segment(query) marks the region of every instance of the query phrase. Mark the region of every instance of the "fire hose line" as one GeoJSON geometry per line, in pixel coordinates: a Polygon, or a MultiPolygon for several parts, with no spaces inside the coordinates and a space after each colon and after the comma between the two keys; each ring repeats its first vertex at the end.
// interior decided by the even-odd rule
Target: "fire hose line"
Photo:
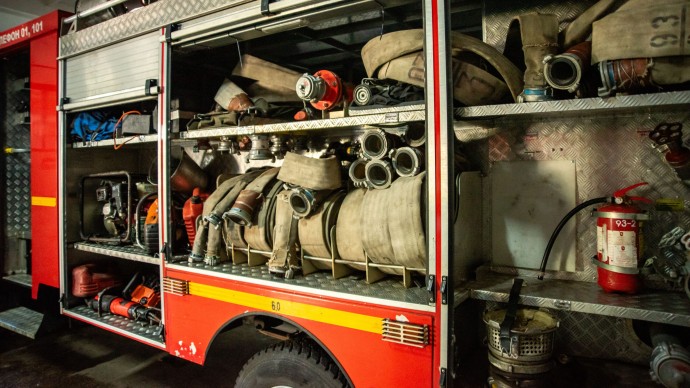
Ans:
{"type": "Polygon", "coordinates": [[[557,226],[548,241],[542,260],[538,277],[539,280],[543,280],[549,256],[557,237],[562,229],[572,217],[580,211],[590,206],[601,203],[605,203],[609,201],[611,197],[598,197],[586,201],[578,205],[566,214],[557,226]]]}
{"type": "Polygon", "coordinates": [[[255,179],[243,190],[239,194],[237,198],[229,210],[222,215],[225,220],[226,218],[243,226],[250,225],[252,221],[253,215],[255,208],[261,205],[262,198],[261,197],[263,191],[268,184],[275,179],[280,169],[278,166],[264,171],[259,177],[255,179]]]}
{"type": "MultiPolygon", "coordinates": [[[[364,189],[356,189],[348,193],[344,199],[339,212],[336,224],[336,239],[335,246],[338,252],[338,256],[343,259],[348,261],[365,263],[366,259],[360,231],[360,225],[362,222],[362,205],[366,190],[364,189]]],[[[350,265],[353,267],[361,270],[365,269],[363,265],[350,265]]]]}
{"type": "MultiPolygon", "coordinates": [[[[344,191],[336,191],[328,197],[314,214],[300,219],[298,229],[299,243],[305,255],[327,258],[331,258],[331,247],[333,243],[330,238],[330,231],[336,224],[339,212],[345,196],[344,191]]],[[[312,261],[315,267],[326,270],[331,268],[331,264],[319,261],[312,261]]]]}
{"type": "Polygon", "coordinates": [[[204,261],[211,265],[220,258],[220,250],[222,238],[222,214],[226,212],[235,201],[242,190],[253,180],[263,172],[262,169],[241,175],[241,178],[222,200],[218,202],[211,212],[203,218],[215,226],[209,229],[206,253],[204,261]]]}
{"type": "Polygon", "coordinates": [[[339,188],[341,185],[340,162],[334,157],[330,157],[321,159],[312,158],[289,152],[285,156],[283,164],[278,175],[278,179],[284,182],[307,189],[314,190],[331,190],[339,188]]]}
{"type": "Polygon", "coordinates": [[[289,196],[292,190],[284,190],[278,196],[276,207],[275,224],[274,240],[271,258],[268,263],[269,271],[273,273],[285,273],[288,269],[299,268],[300,266],[297,256],[295,246],[298,234],[298,219],[293,216],[293,211],[289,203],[289,196]]]}
{"type": "Polygon", "coordinates": [[[278,194],[283,190],[283,181],[276,180],[269,188],[265,195],[265,198],[257,214],[255,213],[253,224],[249,227],[244,227],[243,236],[247,244],[254,249],[262,251],[271,251],[273,244],[273,238],[275,221],[276,205],[278,198],[278,194]]]}
{"type": "Polygon", "coordinates": [[[207,244],[209,224],[203,217],[208,216],[223,197],[240,181],[242,176],[241,175],[229,179],[225,181],[212,193],[204,203],[201,224],[197,229],[197,233],[192,250],[192,252],[189,257],[189,262],[195,262],[202,261],[204,257],[204,250],[207,244]]]}

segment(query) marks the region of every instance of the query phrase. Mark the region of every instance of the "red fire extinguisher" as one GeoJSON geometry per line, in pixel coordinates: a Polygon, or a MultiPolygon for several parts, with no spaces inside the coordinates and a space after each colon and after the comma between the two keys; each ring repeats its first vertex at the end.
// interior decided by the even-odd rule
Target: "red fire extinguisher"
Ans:
{"type": "Polygon", "coordinates": [[[597,265],[598,283],[605,292],[620,292],[634,294],[639,290],[640,286],[638,263],[642,241],[641,227],[643,222],[649,219],[648,215],[633,203],[638,202],[650,203],[653,201],[643,197],[628,196],[627,192],[648,183],[642,182],[616,191],[613,195],[613,203],[599,208],[591,214],[597,217],[597,255],[592,262],[597,265]]]}

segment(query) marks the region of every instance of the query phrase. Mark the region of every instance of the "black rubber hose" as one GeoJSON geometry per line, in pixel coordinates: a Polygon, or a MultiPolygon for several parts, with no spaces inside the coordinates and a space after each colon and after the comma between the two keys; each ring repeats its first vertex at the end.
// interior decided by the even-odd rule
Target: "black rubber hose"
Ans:
{"type": "Polygon", "coordinates": [[[610,197],[600,197],[598,198],[590,199],[578,205],[565,215],[556,227],[549,240],[543,256],[538,277],[539,280],[543,280],[549,256],[557,237],[562,229],[571,218],[580,211],[590,206],[600,203],[605,203],[609,201],[610,197]]]}

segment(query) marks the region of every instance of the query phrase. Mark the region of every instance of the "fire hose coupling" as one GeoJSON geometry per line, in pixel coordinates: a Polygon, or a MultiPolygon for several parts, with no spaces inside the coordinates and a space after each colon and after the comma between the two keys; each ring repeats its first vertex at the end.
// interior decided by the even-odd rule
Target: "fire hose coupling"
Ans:
{"type": "Polygon", "coordinates": [[[537,102],[548,101],[553,99],[553,90],[550,88],[525,88],[522,93],[518,97],[518,102],[522,103],[527,102],[537,102]]]}
{"type": "Polygon", "coordinates": [[[317,206],[318,205],[317,200],[318,193],[313,190],[307,189],[300,187],[293,187],[291,190],[288,201],[293,211],[294,216],[300,218],[306,217],[313,213],[317,206]]]}
{"type": "Polygon", "coordinates": [[[563,90],[573,93],[579,88],[582,81],[583,73],[584,69],[589,66],[591,59],[591,41],[586,41],[572,47],[562,54],[556,55],[547,55],[544,59],[544,75],[547,83],[554,89],[563,90]]]}
{"type": "Polygon", "coordinates": [[[252,190],[242,190],[239,194],[232,208],[227,212],[223,214],[222,219],[228,219],[242,226],[251,226],[254,210],[262,204],[264,198],[261,192],[259,192],[252,190]]]}
{"type": "Polygon", "coordinates": [[[251,148],[246,158],[247,163],[251,160],[272,160],[276,157],[274,155],[270,150],[270,141],[268,135],[258,135],[250,135],[249,138],[251,142],[251,148]]]}
{"type": "Polygon", "coordinates": [[[298,79],[295,89],[298,97],[303,100],[309,102],[315,108],[319,110],[326,111],[330,110],[344,103],[352,101],[352,88],[344,83],[339,76],[332,72],[327,70],[321,70],[312,75],[306,73],[298,79]]]}
{"type": "Polygon", "coordinates": [[[399,143],[393,135],[391,135],[380,129],[374,129],[366,131],[359,139],[361,146],[361,152],[363,157],[370,160],[381,159],[389,155],[390,151],[399,143]]]}
{"type": "Polygon", "coordinates": [[[683,142],[682,123],[676,122],[674,123],[661,123],[656,126],[654,130],[649,133],[649,138],[657,144],[666,146],[668,150],[664,156],[666,161],[674,170],[679,178],[686,184],[690,184],[690,149],[683,146],[683,142]]]}
{"type": "Polygon", "coordinates": [[[370,188],[370,184],[367,179],[366,174],[366,169],[367,159],[360,158],[352,162],[349,169],[349,176],[351,180],[356,188],[370,188]]]}
{"type": "Polygon", "coordinates": [[[395,149],[390,152],[390,156],[394,170],[400,177],[409,177],[414,176],[421,172],[423,165],[423,155],[421,151],[417,149],[409,147],[400,147],[402,148],[395,149]]]}
{"type": "Polygon", "coordinates": [[[222,216],[218,216],[220,215],[214,213],[210,213],[209,215],[203,217],[203,220],[211,224],[217,229],[220,227],[222,220],[222,216]]]}
{"type": "Polygon", "coordinates": [[[200,263],[204,261],[204,256],[193,252],[189,255],[188,260],[191,263],[200,263]]]}
{"type": "Polygon", "coordinates": [[[384,189],[389,188],[395,178],[394,169],[388,161],[378,159],[376,160],[372,160],[367,163],[365,171],[366,178],[372,188],[377,189],[384,189]]]}

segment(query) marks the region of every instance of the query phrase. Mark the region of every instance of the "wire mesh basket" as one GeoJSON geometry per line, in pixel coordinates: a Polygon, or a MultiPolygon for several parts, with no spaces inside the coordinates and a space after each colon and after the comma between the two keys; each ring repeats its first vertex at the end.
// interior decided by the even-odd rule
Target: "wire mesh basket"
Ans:
{"type": "Polygon", "coordinates": [[[491,354],[496,359],[511,363],[528,364],[537,364],[547,362],[552,358],[555,331],[559,325],[558,319],[546,311],[531,309],[517,309],[515,322],[510,333],[510,349],[502,349],[500,338],[500,325],[506,314],[506,309],[485,312],[484,319],[487,329],[488,346],[491,354]]]}

